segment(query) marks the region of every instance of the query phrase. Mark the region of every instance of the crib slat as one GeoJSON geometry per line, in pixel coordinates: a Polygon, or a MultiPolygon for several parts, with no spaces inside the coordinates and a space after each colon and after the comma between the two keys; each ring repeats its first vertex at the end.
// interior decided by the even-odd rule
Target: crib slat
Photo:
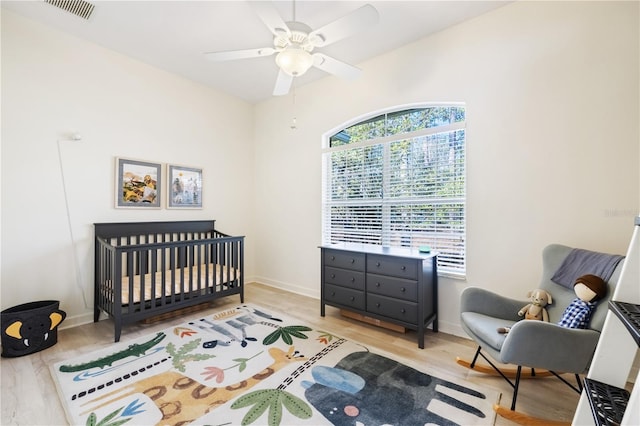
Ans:
{"type": "Polygon", "coordinates": [[[166,250],[162,248],[161,253],[161,266],[160,264],[161,278],[162,296],[160,299],[160,306],[167,304],[166,296],[167,292],[166,291],[166,279],[167,269],[166,250]]]}
{"type": "Polygon", "coordinates": [[[176,274],[175,267],[176,258],[175,253],[176,248],[170,248],[169,252],[170,254],[170,260],[169,264],[170,276],[171,277],[170,282],[170,288],[172,289],[170,298],[171,303],[175,303],[176,299],[175,300],[176,295],[174,290],[175,288],[175,272],[176,274]]]}
{"type": "Polygon", "coordinates": [[[150,289],[151,301],[151,305],[150,309],[155,309],[157,301],[156,285],[157,285],[156,281],[157,261],[157,250],[149,250],[149,273],[151,278],[150,289]]]}
{"type": "Polygon", "coordinates": [[[127,278],[128,296],[128,300],[127,311],[129,312],[132,310],[134,298],[133,290],[134,286],[133,280],[134,278],[134,271],[133,252],[126,252],[126,270],[127,272],[125,276],[127,278]]]}

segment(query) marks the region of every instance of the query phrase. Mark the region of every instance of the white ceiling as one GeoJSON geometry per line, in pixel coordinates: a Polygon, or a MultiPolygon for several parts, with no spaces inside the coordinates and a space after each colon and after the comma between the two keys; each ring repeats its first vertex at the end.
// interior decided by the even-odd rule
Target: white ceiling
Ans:
{"type": "MultiPolygon", "coordinates": [[[[2,1],[3,8],[132,57],[149,64],[204,84],[253,103],[271,98],[278,71],[274,56],[218,63],[205,60],[203,52],[273,47],[273,36],[248,3],[240,1],[91,1],[96,6],[88,21],[39,0],[2,1]]],[[[506,1],[321,1],[299,0],[295,2],[297,20],[315,29],[333,21],[367,3],[372,4],[380,14],[379,24],[363,32],[316,50],[355,66],[366,60],[506,4],[506,1]]],[[[313,67],[308,73],[295,79],[294,86],[299,86],[330,75],[313,67]]],[[[293,19],[293,4],[290,0],[273,2],[285,22],[293,19]]]]}

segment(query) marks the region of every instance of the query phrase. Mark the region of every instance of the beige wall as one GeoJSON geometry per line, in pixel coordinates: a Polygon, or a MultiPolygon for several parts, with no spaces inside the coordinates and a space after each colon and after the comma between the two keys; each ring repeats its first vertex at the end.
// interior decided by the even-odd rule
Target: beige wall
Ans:
{"type": "Polygon", "coordinates": [[[468,280],[440,280],[441,331],[458,333],[458,298],[465,285],[480,285],[517,298],[536,286],[540,270],[540,249],[550,241],[624,254],[639,207],[639,23],[637,2],[517,2],[362,64],[363,77],[353,83],[330,77],[297,89],[298,130],[290,131],[292,97],[274,98],[254,106],[3,11],[2,18],[2,308],[36,299],[55,298],[69,314],[67,325],[90,320],[92,298],[92,226],[93,222],[215,218],[225,232],[247,235],[248,278],[313,296],[319,296],[321,211],[321,135],[357,117],[394,106],[443,101],[467,103],[468,163],[468,280]],[[113,161],[116,156],[203,167],[205,171],[205,210],[195,211],[113,209],[113,161]],[[71,245],[56,141],[72,130],[84,136],[83,142],[60,142],[75,247],[71,245]],[[89,306],[85,308],[79,288],[87,293],[89,306]],[[81,267],[77,278],[72,248],[81,267]]]}
{"type": "Polygon", "coordinates": [[[275,98],[258,106],[256,113],[256,204],[261,212],[255,219],[258,280],[306,294],[319,295],[321,226],[321,135],[357,117],[397,105],[440,101],[467,103],[468,260],[466,281],[440,279],[441,330],[462,335],[458,324],[459,294],[468,285],[482,286],[524,300],[527,291],[538,285],[541,249],[550,242],[625,254],[632,233],[634,215],[639,212],[639,36],[638,3],[588,2],[517,2],[360,65],[364,73],[357,82],[347,82],[331,77],[297,90],[297,131],[290,131],[291,99],[275,98]]]}
{"type": "MultiPolygon", "coordinates": [[[[221,231],[237,235],[251,234],[253,218],[253,107],[247,103],[31,21],[3,9],[2,20],[2,274],[1,308],[35,300],[56,299],[68,315],[63,326],[92,320],[93,292],[93,223],[104,222],[203,219],[215,219],[221,231]],[[203,168],[203,210],[166,210],[114,209],[115,156],[203,168]],[[58,139],[64,174],[74,245],[69,231],[58,151],[58,139]],[[74,130],[84,136],[81,142],[69,141],[69,135],[74,130]],[[83,290],[88,303],[86,308],[82,295],[83,290]]],[[[252,256],[248,256],[248,271],[252,270],[252,256]]],[[[248,238],[248,254],[252,243],[248,238]]]]}

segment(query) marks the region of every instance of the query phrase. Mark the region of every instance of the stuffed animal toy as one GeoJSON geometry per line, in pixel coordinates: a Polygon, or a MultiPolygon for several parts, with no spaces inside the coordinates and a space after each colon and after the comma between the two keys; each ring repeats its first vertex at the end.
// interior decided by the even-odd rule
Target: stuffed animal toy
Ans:
{"type": "MultiPolygon", "coordinates": [[[[540,289],[528,291],[527,296],[531,302],[518,311],[518,315],[528,320],[536,320],[549,322],[549,318],[548,313],[545,307],[549,304],[553,303],[551,294],[544,290],[540,289]]],[[[510,327],[500,327],[496,330],[500,333],[507,333],[510,331],[510,327]]]]}
{"type": "Polygon", "coordinates": [[[548,313],[545,307],[549,304],[553,303],[551,295],[546,291],[541,289],[537,289],[528,292],[527,296],[532,301],[517,312],[519,316],[524,316],[524,319],[540,320],[542,321],[549,322],[549,318],[548,313]]]}
{"type": "Polygon", "coordinates": [[[561,319],[557,325],[569,328],[587,328],[588,323],[598,301],[606,295],[607,291],[607,284],[603,279],[595,275],[589,274],[577,278],[574,284],[574,291],[577,296],[565,310],[561,319]]]}

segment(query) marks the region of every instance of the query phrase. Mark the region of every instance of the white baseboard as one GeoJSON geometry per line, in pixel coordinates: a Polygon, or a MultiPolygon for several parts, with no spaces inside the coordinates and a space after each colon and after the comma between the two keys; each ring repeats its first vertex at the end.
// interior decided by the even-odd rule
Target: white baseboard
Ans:
{"type": "Polygon", "coordinates": [[[320,289],[309,290],[308,288],[299,286],[292,284],[270,279],[263,277],[254,277],[248,284],[255,283],[260,284],[294,293],[309,297],[320,300],[320,289]]]}
{"type": "MultiPolygon", "coordinates": [[[[93,322],[93,310],[92,312],[88,312],[77,315],[71,316],[67,316],[59,327],[59,330],[61,330],[78,326],[91,323],[93,322]]],[[[109,315],[101,311],[100,320],[104,320],[109,318],[109,315]]]]}
{"type": "Polygon", "coordinates": [[[438,331],[441,332],[470,340],[469,336],[466,334],[459,324],[438,320],[438,331]]]}

